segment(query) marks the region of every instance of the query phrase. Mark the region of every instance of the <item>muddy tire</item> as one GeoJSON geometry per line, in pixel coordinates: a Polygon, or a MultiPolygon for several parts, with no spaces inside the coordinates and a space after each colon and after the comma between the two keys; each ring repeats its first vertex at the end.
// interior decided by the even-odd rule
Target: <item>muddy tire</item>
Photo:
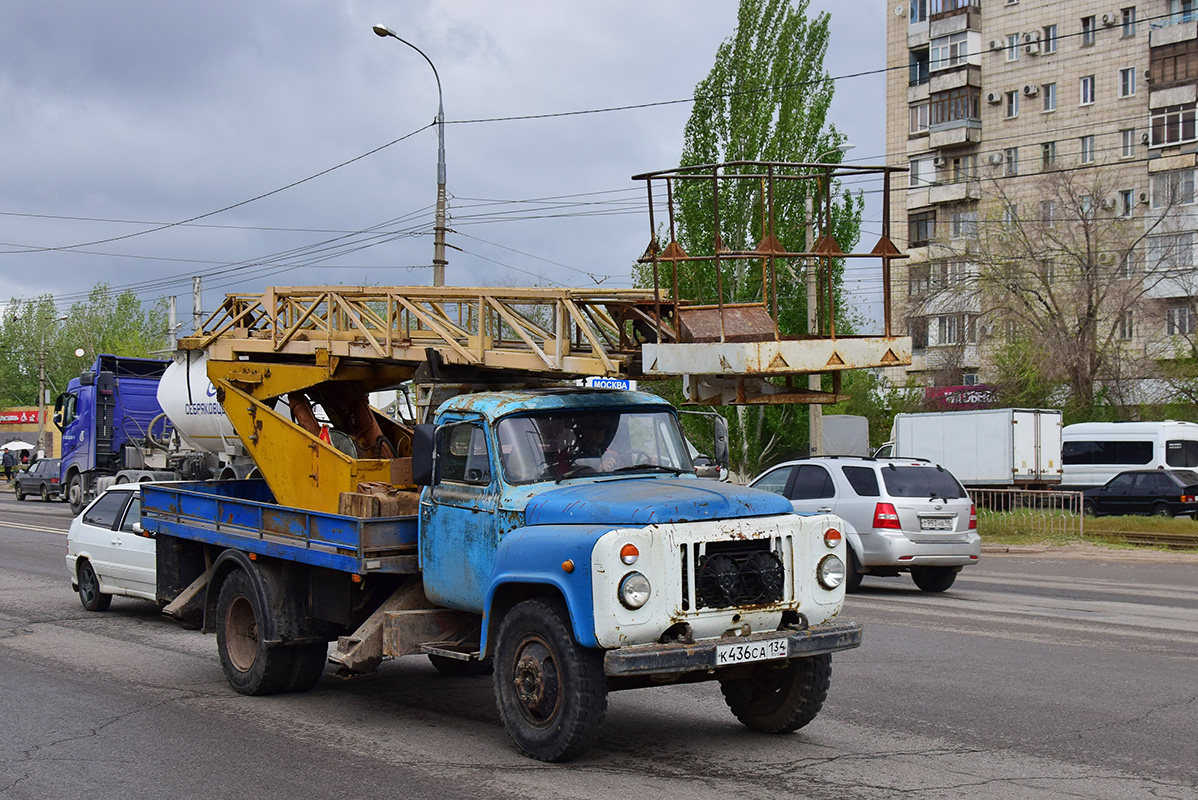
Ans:
{"type": "Polygon", "coordinates": [[[268,647],[258,634],[265,626],[265,612],[261,606],[252,578],[240,568],[230,574],[222,585],[217,605],[216,631],[219,657],[226,679],[237,692],[247,695],[268,695],[282,691],[293,677],[292,672],[294,659],[293,648],[281,647],[268,647]]]}
{"type": "Polygon", "coordinates": [[[443,675],[454,677],[478,676],[491,674],[493,670],[492,660],[481,661],[477,660],[461,660],[429,653],[428,658],[431,664],[443,675]]]}
{"type": "Polygon", "coordinates": [[[723,697],[735,717],[747,727],[755,731],[772,734],[789,733],[805,726],[817,716],[827,695],[831,672],[831,654],[795,659],[780,663],[758,665],[748,677],[720,681],[723,697]]]}
{"type": "Polygon", "coordinates": [[[19,484],[14,484],[14,490],[17,501],[24,501],[27,495],[21,490],[19,484]]]}
{"type": "Polygon", "coordinates": [[[78,593],[81,603],[86,610],[93,612],[103,612],[110,606],[112,596],[101,592],[99,580],[90,564],[87,560],[80,560],[77,566],[78,593]]]}
{"type": "Polygon", "coordinates": [[[607,692],[601,652],[581,647],[575,642],[566,609],[560,601],[533,599],[518,604],[504,618],[500,627],[494,665],[494,682],[497,707],[506,730],[518,749],[534,759],[550,762],[568,761],[588,749],[597,738],[607,708],[607,692]]]}
{"type": "Polygon", "coordinates": [[[51,502],[51,497],[47,486],[42,485],[40,489],[40,497],[43,502],[47,503],[51,502]]]}
{"type": "Polygon", "coordinates": [[[325,642],[293,646],[289,648],[292,652],[292,662],[290,671],[282,689],[285,692],[304,692],[314,687],[319,681],[324,672],[325,666],[328,660],[328,646],[325,642]]]}
{"type": "Polygon", "coordinates": [[[926,592],[937,593],[945,591],[952,586],[958,573],[951,567],[912,567],[911,572],[912,579],[918,588],[926,592]]]}
{"type": "Polygon", "coordinates": [[[1172,518],[1174,516],[1169,506],[1165,503],[1156,503],[1152,509],[1152,515],[1158,517],[1172,518]]]}

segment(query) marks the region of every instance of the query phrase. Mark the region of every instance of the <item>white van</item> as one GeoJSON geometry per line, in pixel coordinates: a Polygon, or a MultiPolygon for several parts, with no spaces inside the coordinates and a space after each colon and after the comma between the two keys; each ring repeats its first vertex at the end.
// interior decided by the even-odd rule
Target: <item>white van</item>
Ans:
{"type": "Polygon", "coordinates": [[[1198,423],[1175,421],[1153,422],[1113,422],[1083,423],[1066,426],[1062,432],[1062,488],[1078,489],[1102,485],[1119,473],[1130,469],[1181,468],[1198,468],[1198,423]]]}

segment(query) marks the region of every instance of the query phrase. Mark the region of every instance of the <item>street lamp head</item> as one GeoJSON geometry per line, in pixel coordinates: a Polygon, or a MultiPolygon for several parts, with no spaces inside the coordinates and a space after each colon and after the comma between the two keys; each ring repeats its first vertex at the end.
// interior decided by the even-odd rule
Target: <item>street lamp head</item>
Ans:
{"type": "Polygon", "coordinates": [[[386,26],[382,24],[376,24],[372,26],[372,28],[375,34],[381,37],[389,37],[399,38],[396,34],[386,26]]]}

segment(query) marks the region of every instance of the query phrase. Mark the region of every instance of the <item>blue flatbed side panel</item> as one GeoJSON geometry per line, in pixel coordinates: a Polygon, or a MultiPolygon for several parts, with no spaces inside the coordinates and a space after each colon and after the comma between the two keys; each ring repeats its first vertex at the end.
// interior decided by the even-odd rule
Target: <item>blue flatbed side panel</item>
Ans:
{"type": "Polygon", "coordinates": [[[417,518],[403,517],[360,519],[276,505],[264,481],[257,480],[146,485],[142,487],[143,523],[148,530],[184,539],[203,542],[349,572],[410,572],[415,570],[414,550],[417,540],[417,518]]]}

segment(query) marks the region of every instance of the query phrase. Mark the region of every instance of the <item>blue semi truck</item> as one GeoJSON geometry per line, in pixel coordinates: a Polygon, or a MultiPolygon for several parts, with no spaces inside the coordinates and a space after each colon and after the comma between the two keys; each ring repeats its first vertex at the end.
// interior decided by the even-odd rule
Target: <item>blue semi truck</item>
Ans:
{"type": "Polygon", "coordinates": [[[331,660],[344,676],[371,672],[386,658],[423,653],[443,673],[466,674],[493,670],[497,706],[505,728],[518,749],[537,760],[564,761],[579,755],[597,739],[610,691],[715,680],[733,714],[750,729],[771,733],[793,732],[817,716],[829,688],[831,653],[858,646],[862,627],[841,618],[846,560],[841,521],[833,515],[796,516],[784,497],[697,477],[674,408],[653,394],[575,388],[464,393],[440,404],[432,423],[416,426],[412,436],[412,491],[403,514],[362,518],[279,506],[262,479],[146,485],[142,488],[143,529],[156,538],[158,595],[166,614],[215,634],[222,670],[234,690],[253,695],[310,689],[331,660]]]}

